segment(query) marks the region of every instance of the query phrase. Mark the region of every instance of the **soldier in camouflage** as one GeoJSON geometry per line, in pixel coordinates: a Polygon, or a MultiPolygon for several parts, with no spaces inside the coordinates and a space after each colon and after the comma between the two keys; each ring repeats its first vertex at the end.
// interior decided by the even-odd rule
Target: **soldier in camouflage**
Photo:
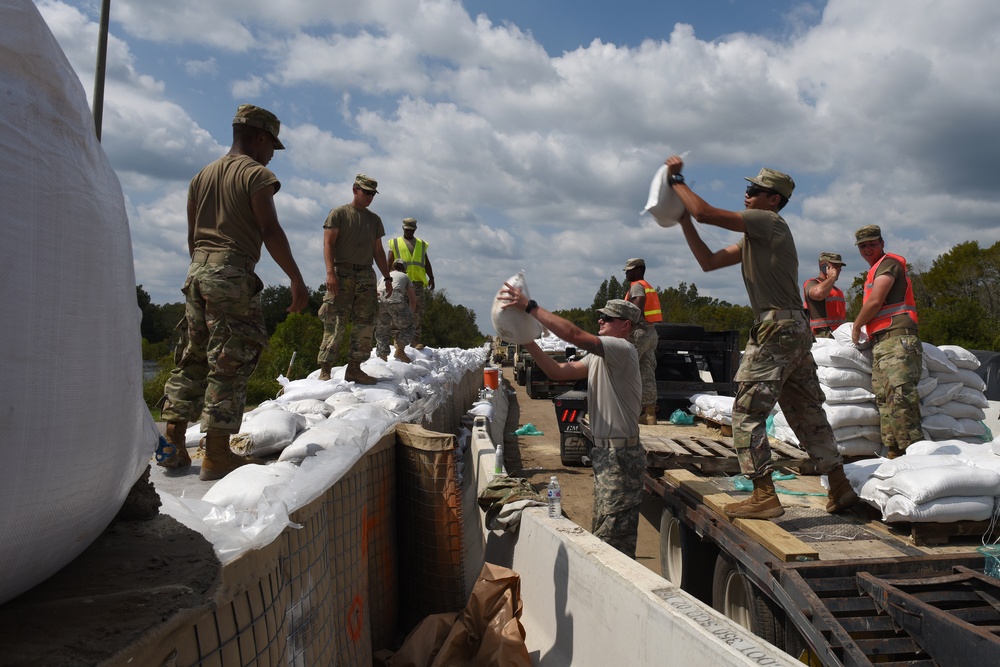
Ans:
{"type": "Polygon", "coordinates": [[[248,460],[230,452],[229,439],[242,423],[247,381],[267,340],[259,298],[264,285],[254,272],[263,245],[291,280],[292,302],[288,312],[299,312],[307,303],[308,293],[277,217],[273,199],[281,184],[266,167],[276,150],[284,148],[278,137],[280,122],[270,111],[246,103],[238,108],[233,124],[233,143],[229,152],[200,171],[190,183],[187,202],[189,269],[182,291],[185,296],[185,319],[178,325],[181,341],[175,351],[175,367],[165,386],[161,417],[166,421],[167,456],[157,464],[172,469],[192,464],[184,443],[188,422],[199,420],[205,432],[205,455],[199,474],[202,480],[218,479],[248,460]]]}
{"type": "Polygon", "coordinates": [[[593,535],[632,558],[635,556],[646,453],[639,441],[639,416],[642,388],[637,350],[628,340],[642,313],[636,305],[622,299],[610,299],[604,308],[599,309],[599,330],[597,336],[585,331],[568,321],[540,307],[516,288],[506,283],[500,297],[506,301],[504,307],[525,310],[559,338],[589,353],[580,360],[558,362],[544,352],[533,342],[526,343],[525,348],[546,375],[556,381],[587,378],[587,404],[594,445],[591,454],[594,476],[593,535]]]}
{"type": "Polygon", "coordinates": [[[414,316],[418,301],[414,285],[405,272],[406,266],[403,260],[395,260],[390,275],[392,285],[391,296],[385,296],[384,282],[380,280],[379,309],[375,330],[376,353],[379,358],[387,361],[391,339],[395,330],[395,349],[394,358],[407,363],[412,361],[405,352],[405,346],[413,342],[415,333],[414,316]]]}
{"type": "Polygon", "coordinates": [[[743,474],[753,481],[754,491],[749,499],[723,507],[730,518],[777,518],[784,513],[772,480],[773,463],[766,431],[766,419],[777,402],[818,471],[829,476],[828,512],[841,512],[859,500],[845,475],[842,460],[823,407],[824,395],[818,383],[817,367],[811,353],[813,339],[808,318],[799,296],[797,282],[798,258],[790,229],[778,212],[785,206],[795,186],[789,175],[764,167],[756,177],[748,178],[743,211],[727,211],[710,206],[687,186],[681,173],[683,162],[677,155],[667,159],[668,181],[687,209],[680,222],[686,241],[702,269],[706,271],[741,264],[750,303],[756,319],[735,379],[740,382],[733,408],[733,438],[743,474]],[[713,253],[701,239],[690,218],[744,234],[737,243],[713,253]]]}
{"type": "Polygon", "coordinates": [[[377,192],[377,181],[363,174],[358,174],[353,185],[353,201],[331,210],[324,224],[324,257],[326,265],[326,293],[318,314],[324,326],[324,333],[318,356],[321,380],[330,380],[332,367],[337,360],[342,340],[348,323],[352,324],[345,380],[363,384],[375,384],[376,379],[363,372],[359,365],[370,357],[377,310],[376,278],[371,266],[374,260],[387,284],[387,296],[391,296],[392,289],[385,252],[381,240],[384,230],[381,218],[368,208],[377,192]]]}

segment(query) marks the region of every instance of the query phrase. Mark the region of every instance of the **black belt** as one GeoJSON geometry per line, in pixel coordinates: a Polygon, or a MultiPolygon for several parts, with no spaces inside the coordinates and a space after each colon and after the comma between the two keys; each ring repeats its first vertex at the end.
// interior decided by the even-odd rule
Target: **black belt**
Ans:
{"type": "Polygon", "coordinates": [[[192,254],[191,263],[202,264],[212,263],[244,268],[249,272],[253,272],[256,262],[251,258],[236,252],[226,251],[217,251],[195,250],[192,254]]]}
{"type": "Polygon", "coordinates": [[[759,324],[768,321],[796,319],[808,319],[806,311],[801,309],[787,310],[772,309],[763,311],[755,318],[755,323],[759,324]]]}
{"type": "Polygon", "coordinates": [[[341,268],[354,270],[356,271],[371,270],[372,268],[371,264],[355,264],[347,263],[335,262],[335,268],[341,268]]]}
{"type": "Polygon", "coordinates": [[[639,444],[639,437],[630,437],[628,438],[623,437],[619,438],[594,438],[594,446],[605,448],[621,448],[634,446],[639,444]]]}
{"type": "Polygon", "coordinates": [[[872,339],[876,342],[880,342],[887,339],[908,335],[917,336],[918,332],[914,329],[905,328],[901,329],[891,329],[883,332],[883,331],[876,332],[872,335],[872,339]]]}

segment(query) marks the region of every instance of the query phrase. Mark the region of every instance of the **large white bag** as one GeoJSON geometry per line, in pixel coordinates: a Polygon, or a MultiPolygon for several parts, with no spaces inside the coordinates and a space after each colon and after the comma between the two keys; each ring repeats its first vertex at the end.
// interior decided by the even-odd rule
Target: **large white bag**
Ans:
{"type": "Polygon", "coordinates": [[[664,163],[657,171],[651,182],[647,204],[641,213],[648,212],[661,227],[668,227],[678,224],[686,208],[667,181],[667,167],[664,163]]]}
{"type": "Polygon", "coordinates": [[[112,521],[130,489],[150,461],[158,439],[157,429],[142,400],[140,322],[129,228],[121,186],[96,136],[93,119],[82,85],[33,2],[4,0],[0,6],[0,172],[3,176],[3,241],[0,245],[0,307],[6,324],[0,330],[0,376],[4,377],[0,431],[0,508],[0,604],[34,586],[70,562],[96,539],[112,521]]]}
{"type": "MultiPolygon", "coordinates": [[[[502,340],[516,344],[523,344],[533,341],[542,336],[544,329],[537,319],[517,307],[503,308],[505,302],[501,300],[501,292],[505,288],[501,287],[496,294],[491,308],[491,319],[496,333],[502,340]]],[[[530,294],[525,279],[523,271],[505,281],[519,290],[530,299],[530,294]]]]}

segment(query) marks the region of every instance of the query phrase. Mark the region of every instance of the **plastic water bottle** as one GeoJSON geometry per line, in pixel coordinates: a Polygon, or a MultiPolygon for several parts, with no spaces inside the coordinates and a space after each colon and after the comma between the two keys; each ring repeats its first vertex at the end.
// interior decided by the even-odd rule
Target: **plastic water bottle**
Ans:
{"type": "Polygon", "coordinates": [[[547,489],[548,511],[549,518],[557,518],[561,516],[561,492],[559,482],[554,474],[550,479],[547,489]]]}
{"type": "Polygon", "coordinates": [[[504,456],[503,443],[501,442],[496,445],[494,476],[496,477],[504,475],[504,456]]]}

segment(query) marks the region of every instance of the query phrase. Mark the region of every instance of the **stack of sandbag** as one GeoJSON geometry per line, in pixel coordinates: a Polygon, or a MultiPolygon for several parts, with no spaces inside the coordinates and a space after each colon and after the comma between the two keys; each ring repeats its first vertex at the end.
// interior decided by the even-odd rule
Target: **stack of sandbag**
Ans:
{"type": "Polygon", "coordinates": [[[848,478],[862,500],[879,509],[885,522],[932,522],[979,521],[988,520],[993,514],[996,500],[1000,493],[1000,457],[993,452],[994,445],[983,443],[970,443],[960,440],[937,442],[925,440],[910,445],[905,455],[895,459],[875,458],[847,464],[845,468],[848,478]]]}
{"type": "Polygon", "coordinates": [[[731,425],[734,397],[698,393],[689,397],[692,403],[688,410],[692,414],[714,422],[731,425]]]}
{"type": "Polygon", "coordinates": [[[537,338],[534,342],[545,352],[564,352],[568,344],[567,342],[547,331],[545,331],[541,337],[537,338]]]}
{"type": "Polygon", "coordinates": [[[975,371],[979,368],[980,362],[974,354],[958,346],[943,346],[939,348],[927,343],[923,343],[924,352],[923,359],[928,376],[937,381],[934,391],[921,399],[922,428],[927,439],[938,440],[961,438],[982,441],[988,430],[983,422],[986,417],[984,410],[990,405],[984,394],[986,384],[975,371]]]}

